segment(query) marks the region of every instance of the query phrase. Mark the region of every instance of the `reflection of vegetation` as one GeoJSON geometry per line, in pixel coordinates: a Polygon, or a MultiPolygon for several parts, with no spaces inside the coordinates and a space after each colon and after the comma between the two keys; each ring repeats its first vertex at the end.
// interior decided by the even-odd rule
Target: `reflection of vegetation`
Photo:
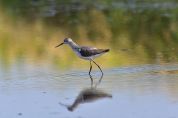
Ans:
{"type": "MultiPolygon", "coordinates": [[[[111,0],[101,2],[99,0],[95,3],[102,3],[101,8],[89,2],[83,2],[71,3],[70,0],[68,2],[54,1],[54,3],[47,3],[50,2],[40,0],[35,3],[34,1],[6,0],[2,0],[1,2],[4,8],[0,10],[0,56],[4,63],[9,64],[11,60],[18,60],[22,58],[28,59],[32,58],[42,61],[50,60],[50,62],[61,65],[60,60],[66,60],[64,64],[66,67],[67,60],[73,57],[73,53],[69,51],[70,54],[63,54],[64,50],[61,51],[53,49],[53,48],[57,42],[65,37],[71,37],[77,40],[80,44],[93,44],[99,47],[112,47],[111,53],[102,58],[108,61],[108,65],[113,65],[130,64],[143,62],[164,60],[169,61],[177,61],[178,51],[178,35],[177,8],[169,9],[149,9],[143,10],[139,8],[131,9],[118,9],[109,7],[111,0]],[[125,49],[128,51],[121,51],[118,49],[125,49]],[[59,7],[55,8],[57,4],[59,7]],[[80,7],[73,8],[77,6],[80,7]]],[[[69,65],[71,65],[75,61],[70,61],[69,65]]]]}

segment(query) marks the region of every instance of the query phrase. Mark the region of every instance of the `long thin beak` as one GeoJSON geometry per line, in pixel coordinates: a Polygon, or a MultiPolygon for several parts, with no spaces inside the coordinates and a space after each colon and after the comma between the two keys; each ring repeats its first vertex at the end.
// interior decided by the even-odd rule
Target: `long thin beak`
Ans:
{"type": "Polygon", "coordinates": [[[54,47],[56,48],[64,44],[65,43],[62,43],[56,46],[54,47]]]}

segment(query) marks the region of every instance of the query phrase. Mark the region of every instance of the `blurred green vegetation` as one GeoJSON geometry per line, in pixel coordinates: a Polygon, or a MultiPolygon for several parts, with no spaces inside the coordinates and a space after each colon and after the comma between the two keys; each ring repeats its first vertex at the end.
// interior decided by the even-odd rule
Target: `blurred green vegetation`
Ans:
{"type": "Polygon", "coordinates": [[[178,3],[174,0],[143,0],[145,1],[137,0],[122,0],[118,2],[117,0],[88,0],[84,1],[80,0],[25,0],[0,0],[1,7],[0,8],[0,57],[1,63],[7,66],[22,59],[27,60],[28,63],[38,63],[40,62],[51,63],[55,65],[65,67],[80,63],[69,48],[65,47],[59,49],[55,49],[54,46],[60,42],[62,42],[65,37],[70,37],[80,44],[83,45],[93,45],[102,48],[111,48],[111,52],[97,60],[102,60],[104,59],[107,66],[114,66],[147,63],[154,63],[177,62],[178,58],[178,3]]]}

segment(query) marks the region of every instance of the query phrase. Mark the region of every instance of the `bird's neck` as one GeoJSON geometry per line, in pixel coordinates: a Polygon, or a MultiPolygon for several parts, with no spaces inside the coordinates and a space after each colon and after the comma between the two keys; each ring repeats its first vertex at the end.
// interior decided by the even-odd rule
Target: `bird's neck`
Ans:
{"type": "Polygon", "coordinates": [[[69,46],[74,50],[78,49],[79,48],[79,44],[78,46],[75,42],[71,42],[70,44],[69,42],[69,46]]]}

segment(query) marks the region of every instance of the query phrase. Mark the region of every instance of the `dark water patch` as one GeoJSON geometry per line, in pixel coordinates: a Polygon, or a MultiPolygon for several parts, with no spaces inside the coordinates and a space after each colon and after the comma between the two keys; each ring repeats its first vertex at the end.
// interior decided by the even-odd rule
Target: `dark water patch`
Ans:
{"type": "Polygon", "coordinates": [[[23,114],[22,113],[18,113],[18,116],[22,116],[23,114]]]}

